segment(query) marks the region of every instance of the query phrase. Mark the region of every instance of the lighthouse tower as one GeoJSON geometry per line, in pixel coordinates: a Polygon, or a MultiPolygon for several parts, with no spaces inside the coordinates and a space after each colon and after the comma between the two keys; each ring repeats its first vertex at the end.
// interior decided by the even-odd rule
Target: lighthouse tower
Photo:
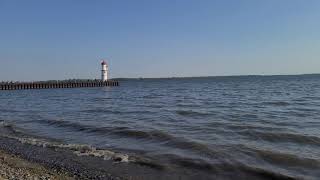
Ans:
{"type": "Polygon", "coordinates": [[[107,63],[103,60],[101,63],[102,68],[101,73],[101,80],[103,81],[107,81],[108,79],[108,67],[107,63]]]}

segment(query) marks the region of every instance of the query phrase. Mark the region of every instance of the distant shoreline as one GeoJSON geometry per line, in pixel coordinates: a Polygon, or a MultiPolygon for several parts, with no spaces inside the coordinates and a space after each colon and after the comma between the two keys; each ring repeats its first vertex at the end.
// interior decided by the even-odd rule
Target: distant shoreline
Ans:
{"type": "MultiPolygon", "coordinates": [[[[273,75],[227,75],[207,76],[182,76],[162,77],[124,77],[114,78],[110,78],[111,82],[113,79],[114,81],[125,80],[130,80],[153,79],[186,79],[195,78],[193,79],[200,78],[222,78],[241,77],[279,77],[298,76],[309,76],[307,77],[314,76],[320,76],[320,73],[312,73],[310,74],[293,74],[273,75]]],[[[34,81],[30,80],[26,81],[10,80],[0,80],[0,83],[7,82],[46,82],[44,83],[51,82],[71,82],[78,81],[76,82],[82,81],[80,82],[95,81],[99,81],[99,79],[65,79],[59,80],[35,80],[34,81]]]]}
{"type": "Polygon", "coordinates": [[[195,78],[193,79],[200,78],[221,78],[238,77],[279,77],[296,76],[320,76],[320,73],[315,73],[313,74],[297,74],[279,75],[230,75],[212,76],[183,76],[163,77],[143,77],[135,78],[137,77],[131,78],[113,78],[113,80],[131,80],[148,79],[186,79],[195,78]]]}

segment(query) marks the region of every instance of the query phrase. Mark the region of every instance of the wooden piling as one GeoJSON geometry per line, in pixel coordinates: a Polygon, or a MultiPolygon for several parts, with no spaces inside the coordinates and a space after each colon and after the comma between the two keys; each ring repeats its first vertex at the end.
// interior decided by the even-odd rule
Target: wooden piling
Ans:
{"type": "Polygon", "coordinates": [[[115,86],[119,86],[119,82],[117,81],[101,81],[94,80],[90,81],[83,82],[83,81],[78,82],[74,81],[58,82],[60,81],[54,82],[44,82],[18,83],[0,83],[0,90],[14,90],[33,89],[45,89],[64,88],[77,88],[94,87],[98,87],[115,86]]]}

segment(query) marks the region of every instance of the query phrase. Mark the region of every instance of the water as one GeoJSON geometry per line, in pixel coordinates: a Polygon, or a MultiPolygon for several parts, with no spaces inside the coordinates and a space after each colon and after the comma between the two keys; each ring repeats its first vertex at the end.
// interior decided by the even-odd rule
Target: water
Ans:
{"type": "Polygon", "coordinates": [[[206,174],[209,179],[217,174],[240,174],[250,171],[263,176],[273,174],[306,179],[317,179],[320,175],[320,75],[307,75],[303,76],[255,76],[165,79],[122,80],[119,87],[64,89],[30,90],[18,91],[0,91],[0,119],[37,136],[55,139],[68,143],[85,144],[100,148],[111,149],[150,158],[154,161],[172,169],[187,169],[194,172],[206,174]]]}

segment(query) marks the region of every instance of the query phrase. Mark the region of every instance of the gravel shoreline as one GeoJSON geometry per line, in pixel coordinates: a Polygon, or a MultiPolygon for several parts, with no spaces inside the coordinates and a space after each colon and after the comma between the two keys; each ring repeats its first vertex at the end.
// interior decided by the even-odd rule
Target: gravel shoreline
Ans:
{"type": "Polygon", "coordinates": [[[0,150],[0,180],[10,179],[11,180],[37,180],[35,179],[42,180],[53,180],[57,179],[66,180],[72,180],[75,179],[67,174],[68,173],[62,172],[58,172],[47,168],[39,164],[29,162],[19,157],[0,150]]]}
{"type": "Polygon", "coordinates": [[[245,173],[237,177],[233,172],[233,168],[225,174],[215,174],[214,169],[206,174],[202,173],[203,174],[197,173],[202,170],[200,169],[193,171],[188,168],[182,169],[171,169],[165,166],[160,166],[152,162],[144,161],[139,161],[128,163],[121,163],[110,160],[105,160],[98,157],[90,156],[79,156],[72,151],[61,148],[53,148],[41,147],[22,143],[15,139],[0,137],[0,180],[4,179],[21,180],[29,180],[60,179],[64,180],[75,179],[90,179],[113,180],[147,180],[151,179],[166,180],[192,180],[196,179],[203,180],[215,179],[219,180],[230,179],[261,179],[290,180],[294,180],[295,178],[272,173],[257,169],[241,169],[245,173]]]}
{"type": "MultiPolygon", "coordinates": [[[[59,148],[46,148],[22,143],[14,139],[2,137],[0,135],[0,153],[3,157],[0,163],[0,177],[7,179],[25,179],[23,175],[28,175],[28,172],[36,174],[37,178],[29,178],[32,179],[41,179],[41,176],[52,177],[46,179],[67,179],[70,177],[76,179],[97,179],[114,180],[127,179],[113,176],[108,171],[114,168],[119,171],[113,173],[121,175],[123,170],[122,168],[117,168],[113,162],[104,160],[96,157],[82,156],[78,156],[71,151],[59,148]],[[20,164],[25,164],[23,163],[29,164],[21,167],[20,164]],[[16,178],[9,177],[9,175],[15,176],[16,178]],[[4,175],[1,175],[1,171],[3,171],[4,175]]],[[[126,163],[119,163],[119,165],[126,165],[126,163]]]]}

